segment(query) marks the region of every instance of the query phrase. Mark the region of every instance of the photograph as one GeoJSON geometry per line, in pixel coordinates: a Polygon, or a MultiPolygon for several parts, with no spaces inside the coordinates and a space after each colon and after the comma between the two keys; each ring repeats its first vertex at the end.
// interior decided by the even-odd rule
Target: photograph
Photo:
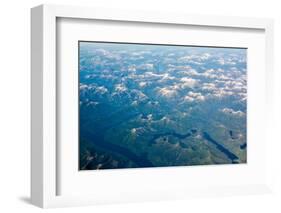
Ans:
{"type": "Polygon", "coordinates": [[[247,48],[239,47],[216,47],[184,45],[157,44],[78,41],[78,48],[79,61],[78,65],[79,91],[79,170],[91,170],[158,167],[208,165],[247,163],[247,48]]]}

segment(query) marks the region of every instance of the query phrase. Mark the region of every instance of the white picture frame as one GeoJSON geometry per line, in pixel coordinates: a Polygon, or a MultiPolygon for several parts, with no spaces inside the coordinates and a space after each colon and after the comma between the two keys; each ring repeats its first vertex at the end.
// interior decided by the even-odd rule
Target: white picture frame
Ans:
{"type": "MultiPolygon", "coordinates": [[[[137,186],[134,193],[134,188],[110,193],[110,189],[99,195],[90,195],[82,192],[78,195],[58,194],[59,174],[61,169],[58,165],[59,153],[57,143],[57,121],[58,117],[57,110],[57,90],[59,82],[57,78],[57,53],[58,45],[58,19],[100,20],[117,21],[122,24],[122,22],[145,23],[152,23],[156,25],[179,26],[197,26],[211,28],[220,28],[230,30],[256,30],[263,31],[264,53],[262,73],[267,77],[262,80],[266,86],[261,91],[267,97],[262,100],[267,113],[264,117],[262,127],[267,129],[266,133],[261,133],[264,139],[261,145],[266,149],[270,146],[270,129],[272,114],[270,114],[272,108],[273,48],[273,21],[269,19],[206,16],[200,15],[174,14],[158,13],[139,11],[129,11],[68,6],[42,5],[31,9],[31,55],[32,59],[31,66],[32,81],[31,126],[31,200],[33,204],[44,208],[95,204],[133,201],[174,199],[198,196],[244,194],[270,192],[270,161],[266,161],[268,153],[262,157],[265,165],[260,168],[255,168],[257,173],[264,176],[251,184],[247,181],[238,182],[232,185],[227,183],[201,186],[199,182],[194,182],[194,187],[186,186],[180,188],[173,185],[169,187],[163,183],[159,183],[158,188],[145,189],[139,194],[137,186]],[[158,189],[162,186],[163,190],[158,189]]],[[[168,172],[176,172],[180,175],[185,175],[185,167],[156,171],[147,168],[146,173],[152,176],[156,173],[168,176],[168,172]]],[[[135,176],[143,175],[144,170],[132,172],[124,169],[122,173],[135,176]]],[[[189,173],[204,174],[195,170],[189,170],[189,173]]],[[[211,172],[215,168],[211,166],[205,169],[211,172]]],[[[239,171],[242,177],[247,167],[239,171]]],[[[221,171],[229,169],[226,167],[221,167],[221,171]]]]}

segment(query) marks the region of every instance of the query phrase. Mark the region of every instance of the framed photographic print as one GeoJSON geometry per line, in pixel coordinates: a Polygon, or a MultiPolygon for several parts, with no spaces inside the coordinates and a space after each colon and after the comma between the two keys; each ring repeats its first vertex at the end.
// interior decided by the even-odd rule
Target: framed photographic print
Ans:
{"type": "Polygon", "coordinates": [[[85,170],[180,166],[246,163],[247,145],[246,133],[247,67],[247,48],[229,48],[155,44],[114,43],[87,41],[79,41],[79,157],[79,170],[85,170]]]}
{"type": "Polygon", "coordinates": [[[136,11],[103,10],[93,8],[44,5],[32,9],[32,136],[32,172],[31,197],[34,204],[41,207],[51,207],[95,204],[99,203],[132,202],[147,200],[163,200],[199,196],[261,193],[270,191],[270,170],[268,155],[270,136],[270,118],[273,67],[273,22],[268,19],[185,15],[187,14],[166,14],[136,11]]]}

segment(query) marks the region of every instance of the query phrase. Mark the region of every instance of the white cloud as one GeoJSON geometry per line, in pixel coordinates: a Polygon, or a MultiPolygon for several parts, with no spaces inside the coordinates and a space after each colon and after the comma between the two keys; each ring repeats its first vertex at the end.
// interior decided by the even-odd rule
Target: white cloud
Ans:
{"type": "Polygon", "coordinates": [[[82,95],[89,91],[95,93],[93,94],[98,94],[102,95],[107,93],[108,91],[108,89],[106,87],[102,86],[98,86],[94,84],[87,85],[85,84],[80,84],[80,91],[82,95]]]}
{"type": "Polygon", "coordinates": [[[184,56],[180,58],[179,59],[180,62],[186,62],[196,64],[203,64],[201,63],[209,59],[212,56],[208,53],[202,53],[204,54],[188,55],[184,56]]]}
{"type": "Polygon", "coordinates": [[[123,92],[127,91],[127,87],[123,84],[116,84],[115,87],[115,91],[118,92],[123,92]]]}
{"type": "Polygon", "coordinates": [[[151,115],[150,113],[147,117],[148,120],[151,121],[152,121],[153,117],[152,113],[151,115]]]}
{"type": "Polygon", "coordinates": [[[168,73],[164,73],[166,74],[163,74],[163,76],[161,80],[160,81],[170,80],[174,80],[176,78],[172,76],[171,77],[168,73]]]}
{"type": "Polygon", "coordinates": [[[138,105],[138,101],[134,100],[136,101],[134,101],[130,104],[133,106],[137,106],[138,105]]]}
{"type": "Polygon", "coordinates": [[[151,52],[149,51],[139,51],[137,52],[133,52],[132,55],[135,56],[141,56],[147,54],[151,54],[151,52]]]}
{"type": "Polygon", "coordinates": [[[222,112],[229,115],[233,115],[241,117],[245,115],[245,113],[239,110],[237,111],[232,110],[234,109],[228,108],[224,108],[220,110],[222,112]]]}
{"type": "Polygon", "coordinates": [[[143,88],[144,87],[147,85],[147,82],[139,82],[139,86],[143,88]]]}
{"type": "Polygon", "coordinates": [[[130,132],[132,136],[138,136],[146,132],[146,129],[143,127],[140,127],[136,128],[132,128],[130,132]]]}
{"type": "Polygon", "coordinates": [[[194,76],[198,76],[201,74],[199,73],[194,69],[191,69],[187,71],[188,73],[188,75],[194,76]]]}
{"type": "Polygon", "coordinates": [[[213,83],[203,83],[202,88],[202,90],[211,91],[215,91],[217,89],[215,84],[213,83]]]}
{"type": "Polygon", "coordinates": [[[222,58],[222,57],[218,59],[217,62],[218,64],[223,65],[236,65],[235,59],[233,58],[222,58]]]}
{"type": "Polygon", "coordinates": [[[230,80],[230,81],[225,82],[225,88],[229,90],[238,92],[246,90],[246,85],[242,82],[238,80],[234,81],[230,80]]]}
{"type": "Polygon", "coordinates": [[[213,95],[216,97],[220,98],[233,95],[234,93],[232,91],[228,91],[224,89],[220,88],[219,89],[215,91],[213,95]]]}
{"type": "Polygon", "coordinates": [[[86,106],[95,106],[99,104],[99,102],[91,101],[90,101],[86,103],[86,106]]]}
{"type": "Polygon", "coordinates": [[[163,74],[157,74],[150,71],[149,72],[145,72],[144,77],[148,78],[153,77],[161,78],[165,75],[163,74]]]}
{"type": "Polygon", "coordinates": [[[221,65],[224,65],[226,63],[224,58],[220,58],[216,61],[221,65]]]}
{"type": "Polygon", "coordinates": [[[154,66],[154,65],[150,63],[145,63],[147,64],[143,64],[138,67],[141,69],[153,70],[154,66]]]}
{"type": "Polygon", "coordinates": [[[133,97],[139,101],[143,101],[147,99],[148,97],[142,92],[138,90],[134,89],[132,89],[130,94],[135,96],[133,97]]]}
{"type": "Polygon", "coordinates": [[[188,55],[186,56],[181,57],[178,59],[179,61],[188,62],[190,61],[194,58],[192,56],[188,55]]]}
{"type": "Polygon", "coordinates": [[[80,84],[80,91],[83,90],[85,90],[89,88],[89,86],[85,84],[80,84]]]}
{"type": "Polygon", "coordinates": [[[130,65],[128,68],[128,71],[132,72],[136,72],[136,65],[132,64],[134,65],[130,65]]]}
{"type": "Polygon", "coordinates": [[[188,87],[192,88],[197,85],[198,81],[194,79],[186,77],[184,77],[179,80],[184,83],[181,84],[182,89],[183,88],[190,88],[188,87]]]}
{"type": "Polygon", "coordinates": [[[103,86],[100,86],[96,88],[96,92],[102,94],[104,94],[108,92],[108,89],[103,86]]]}
{"type": "Polygon", "coordinates": [[[213,69],[210,69],[206,70],[203,74],[202,72],[202,76],[206,77],[207,78],[216,78],[219,76],[215,73],[217,72],[213,69]]]}
{"type": "Polygon", "coordinates": [[[101,48],[98,49],[96,49],[96,52],[102,55],[106,55],[110,53],[106,50],[101,48]]]}
{"type": "Polygon", "coordinates": [[[115,59],[119,60],[120,58],[119,54],[109,51],[108,51],[104,49],[100,48],[101,49],[97,49],[95,50],[98,55],[101,55],[109,59],[115,59]]]}
{"type": "Polygon", "coordinates": [[[204,101],[205,99],[205,97],[200,93],[190,91],[189,93],[188,91],[188,95],[184,97],[184,100],[189,102],[198,101],[204,101]]]}
{"type": "Polygon", "coordinates": [[[184,99],[184,101],[191,102],[193,102],[195,99],[194,98],[189,96],[185,96],[184,99]]]}
{"type": "Polygon", "coordinates": [[[177,94],[178,93],[176,88],[174,87],[163,87],[165,88],[161,88],[158,90],[158,94],[160,95],[168,98],[176,96],[177,94]]]}
{"type": "Polygon", "coordinates": [[[207,53],[205,53],[201,55],[201,60],[208,60],[211,56],[211,54],[207,53]]]}

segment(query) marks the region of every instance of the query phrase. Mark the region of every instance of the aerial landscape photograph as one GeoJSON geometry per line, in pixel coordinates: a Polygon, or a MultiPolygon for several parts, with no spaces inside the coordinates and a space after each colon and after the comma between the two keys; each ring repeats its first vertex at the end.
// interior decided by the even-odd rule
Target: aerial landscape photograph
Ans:
{"type": "Polygon", "coordinates": [[[79,170],[93,170],[185,166],[236,164],[247,163],[247,49],[239,47],[216,47],[158,44],[119,43],[109,42],[78,41],[79,67],[78,66],[79,83],[79,170]]]}

